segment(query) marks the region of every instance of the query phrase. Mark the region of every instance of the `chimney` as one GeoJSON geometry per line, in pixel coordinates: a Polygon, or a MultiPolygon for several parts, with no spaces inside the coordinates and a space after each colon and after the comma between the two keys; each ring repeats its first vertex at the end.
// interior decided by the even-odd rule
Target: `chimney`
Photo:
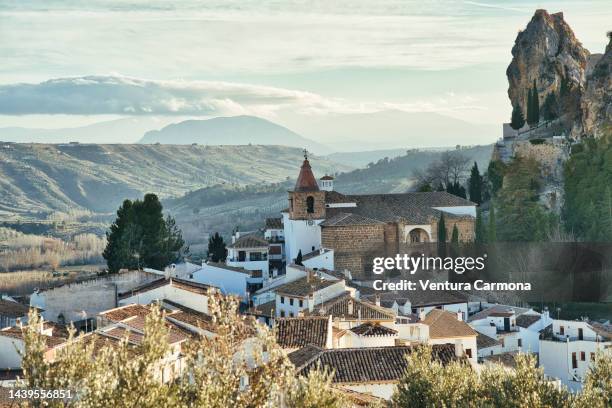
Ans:
{"type": "Polygon", "coordinates": [[[348,307],[348,315],[353,315],[354,311],[354,303],[353,299],[349,299],[348,302],[347,309],[348,307]]]}
{"type": "Polygon", "coordinates": [[[463,315],[461,311],[457,311],[456,316],[457,314],[457,320],[459,321],[463,321],[463,315]]]}
{"type": "Polygon", "coordinates": [[[419,321],[423,321],[426,317],[426,314],[423,308],[419,309],[418,314],[419,321]]]}
{"type": "Polygon", "coordinates": [[[459,357],[463,356],[464,352],[462,342],[461,344],[461,340],[456,340],[454,346],[455,344],[455,353],[456,357],[459,357]]]}
{"type": "Polygon", "coordinates": [[[332,315],[329,315],[328,320],[327,330],[326,343],[326,348],[333,348],[333,319],[332,315]]]}
{"type": "Polygon", "coordinates": [[[314,308],[314,295],[312,292],[308,297],[308,308],[310,313],[312,313],[314,308]]]}
{"type": "Polygon", "coordinates": [[[380,306],[380,297],[377,293],[375,296],[375,304],[376,306],[380,306]]]}

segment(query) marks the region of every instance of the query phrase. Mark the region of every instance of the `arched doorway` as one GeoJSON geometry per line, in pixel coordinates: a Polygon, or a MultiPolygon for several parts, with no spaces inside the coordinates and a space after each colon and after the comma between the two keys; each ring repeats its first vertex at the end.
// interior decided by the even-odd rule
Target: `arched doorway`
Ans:
{"type": "Polygon", "coordinates": [[[425,243],[430,242],[430,238],[428,232],[421,228],[415,228],[411,230],[410,230],[407,237],[407,242],[410,243],[425,243]]]}

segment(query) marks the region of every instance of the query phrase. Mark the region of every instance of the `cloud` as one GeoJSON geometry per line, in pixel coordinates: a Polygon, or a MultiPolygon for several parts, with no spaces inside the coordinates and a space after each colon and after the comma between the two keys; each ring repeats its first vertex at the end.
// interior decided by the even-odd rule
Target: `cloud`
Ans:
{"type": "Polygon", "coordinates": [[[0,85],[0,114],[11,115],[36,114],[105,115],[180,115],[205,116],[227,114],[255,114],[268,115],[279,109],[287,108],[302,109],[325,109],[329,104],[324,98],[309,92],[264,86],[215,81],[166,81],[150,80],[114,75],[116,76],[89,76],[53,79],[36,84],[23,83],[4,85],[0,85]]]}

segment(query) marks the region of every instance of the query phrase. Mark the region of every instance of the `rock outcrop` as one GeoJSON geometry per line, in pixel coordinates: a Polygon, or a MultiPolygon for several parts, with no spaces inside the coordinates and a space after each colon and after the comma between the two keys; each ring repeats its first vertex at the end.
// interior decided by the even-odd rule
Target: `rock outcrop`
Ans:
{"type": "Polygon", "coordinates": [[[609,127],[612,114],[612,36],[609,32],[610,41],[604,54],[592,54],[582,46],[565,20],[562,13],[549,14],[546,10],[537,10],[526,28],[518,34],[512,49],[513,58],[507,69],[507,75],[509,83],[508,96],[513,106],[519,105],[527,118],[527,97],[535,82],[541,110],[549,94],[553,93],[559,116],[558,124],[562,126],[566,134],[576,138],[588,135],[598,137],[609,127]]]}
{"type": "Polygon", "coordinates": [[[612,112],[612,33],[608,33],[609,41],[603,56],[599,55],[593,55],[587,68],[587,81],[586,88],[582,97],[581,106],[583,114],[583,128],[585,133],[597,137],[602,136],[604,129],[611,124],[612,112]]]}

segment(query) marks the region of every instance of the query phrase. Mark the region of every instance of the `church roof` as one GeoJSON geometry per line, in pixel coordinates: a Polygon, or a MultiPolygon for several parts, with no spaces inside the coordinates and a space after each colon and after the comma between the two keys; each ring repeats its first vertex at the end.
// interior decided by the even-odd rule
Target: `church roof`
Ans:
{"type": "Polygon", "coordinates": [[[319,191],[318,185],[313,173],[310,165],[308,159],[305,159],[301,167],[300,171],[294,190],[296,192],[308,192],[319,191]]]}

